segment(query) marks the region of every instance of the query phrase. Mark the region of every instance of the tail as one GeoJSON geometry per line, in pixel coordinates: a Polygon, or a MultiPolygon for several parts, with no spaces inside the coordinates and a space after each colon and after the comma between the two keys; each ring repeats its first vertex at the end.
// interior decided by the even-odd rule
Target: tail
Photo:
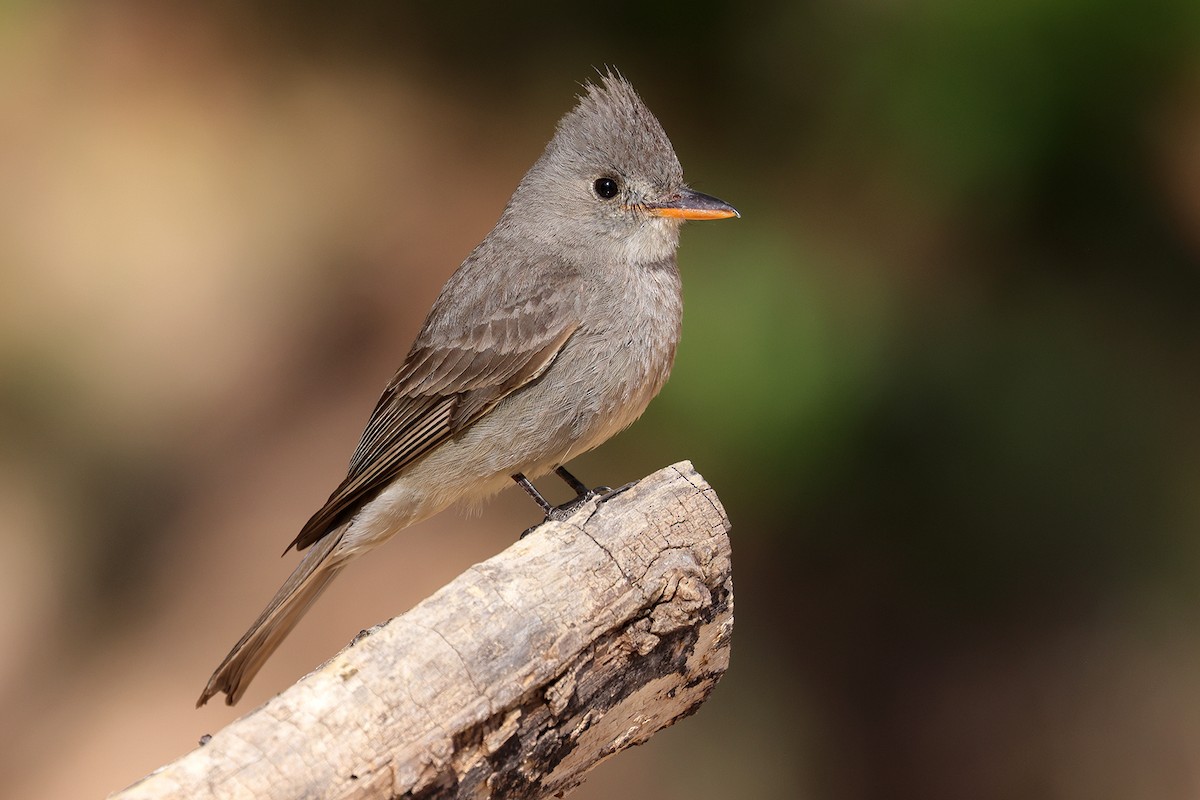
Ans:
{"type": "Polygon", "coordinates": [[[320,539],[304,557],[267,606],[213,673],[197,702],[198,708],[219,692],[226,693],[226,703],[231,706],[238,701],[254,676],[345,564],[344,559],[331,560],[330,555],[340,542],[345,530],[344,526],[320,539]]]}

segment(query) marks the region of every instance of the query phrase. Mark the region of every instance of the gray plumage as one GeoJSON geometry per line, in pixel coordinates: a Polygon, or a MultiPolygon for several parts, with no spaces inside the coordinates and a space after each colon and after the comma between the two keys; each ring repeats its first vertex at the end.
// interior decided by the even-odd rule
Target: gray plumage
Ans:
{"type": "Polygon", "coordinates": [[[344,480],[291,543],[300,550],[312,547],[261,615],[216,670],[201,695],[198,706],[220,691],[234,704],[261,665],[348,560],[457,501],[479,501],[504,487],[515,474],[537,478],[596,446],[635,421],[668,378],[680,333],[682,305],[675,255],[682,220],[735,216],[732,207],[685,187],[682,169],[664,130],[624,78],[612,73],[602,76],[560,122],[552,140],[518,186],[495,227],[447,281],[404,362],[376,404],[344,480]]]}

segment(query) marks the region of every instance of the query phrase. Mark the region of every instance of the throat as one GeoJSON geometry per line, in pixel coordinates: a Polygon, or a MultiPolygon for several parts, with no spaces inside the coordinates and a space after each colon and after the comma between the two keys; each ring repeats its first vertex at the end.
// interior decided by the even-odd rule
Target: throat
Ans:
{"type": "Polygon", "coordinates": [[[621,238],[623,255],[627,263],[639,266],[655,264],[673,258],[678,246],[680,229],[679,223],[668,219],[653,217],[643,221],[641,225],[621,238]]]}

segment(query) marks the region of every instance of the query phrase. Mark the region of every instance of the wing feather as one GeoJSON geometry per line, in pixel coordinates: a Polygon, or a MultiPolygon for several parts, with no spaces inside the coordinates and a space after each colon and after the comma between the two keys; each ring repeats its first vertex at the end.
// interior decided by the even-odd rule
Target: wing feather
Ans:
{"type": "Polygon", "coordinates": [[[469,426],[510,393],[536,379],[549,367],[579,324],[572,287],[544,288],[528,299],[502,301],[470,315],[484,321],[456,339],[443,332],[451,327],[439,312],[451,287],[449,283],[407,358],[378,401],[350,463],[347,476],[301,530],[291,545],[303,550],[354,516],[358,510],[410,465],[446,439],[469,426]]]}

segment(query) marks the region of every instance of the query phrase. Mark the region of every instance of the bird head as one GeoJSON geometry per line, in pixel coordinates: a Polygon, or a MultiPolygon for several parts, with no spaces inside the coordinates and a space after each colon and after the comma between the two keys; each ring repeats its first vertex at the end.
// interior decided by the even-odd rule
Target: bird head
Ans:
{"type": "Polygon", "coordinates": [[[677,246],[680,226],[684,220],[718,219],[739,216],[733,207],[719,199],[691,190],[684,181],[683,170],[665,131],[626,79],[614,71],[601,75],[598,83],[588,84],[574,109],[562,118],[546,150],[522,181],[509,206],[522,219],[539,221],[533,227],[549,246],[580,261],[610,261],[615,257],[634,263],[648,263],[671,256],[677,246]]]}

